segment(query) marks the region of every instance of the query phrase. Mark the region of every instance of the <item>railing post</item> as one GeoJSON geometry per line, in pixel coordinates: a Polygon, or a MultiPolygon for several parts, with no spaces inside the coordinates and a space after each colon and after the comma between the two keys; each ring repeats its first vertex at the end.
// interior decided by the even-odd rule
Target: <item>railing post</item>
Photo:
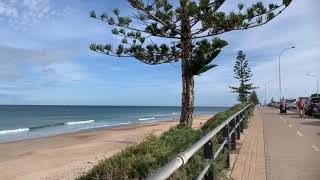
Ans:
{"type": "Polygon", "coordinates": [[[244,127],[244,121],[243,120],[244,116],[244,112],[241,112],[240,115],[240,121],[241,119],[240,126],[240,132],[243,133],[244,127]]]}
{"type": "MultiPolygon", "coordinates": [[[[213,159],[214,153],[213,148],[213,144],[212,140],[208,141],[204,146],[204,158],[208,160],[213,159]]],[[[205,180],[214,180],[213,167],[211,163],[210,167],[206,173],[204,177],[205,180]]]]}
{"type": "Polygon", "coordinates": [[[235,130],[236,122],[236,117],[230,121],[231,127],[230,126],[230,131],[234,132],[231,134],[230,144],[230,148],[231,150],[235,150],[236,148],[236,128],[235,130]]]}
{"type": "Polygon", "coordinates": [[[204,177],[205,180],[215,180],[215,178],[213,172],[213,167],[211,164],[211,166],[207,172],[204,177]]]}
{"type": "Polygon", "coordinates": [[[239,123],[238,127],[236,128],[237,136],[236,138],[239,140],[240,139],[241,127],[240,118],[241,120],[241,115],[239,115],[241,114],[237,115],[236,119],[237,117],[237,125],[239,123]]]}
{"type": "Polygon", "coordinates": [[[230,168],[230,159],[229,155],[230,145],[229,130],[229,124],[227,125],[223,128],[223,136],[225,140],[226,138],[227,142],[224,149],[223,148],[223,153],[226,153],[227,155],[226,161],[225,168],[230,168]]]}
{"type": "Polygon", "coordinates": [[[231,150],[236,150],[236,131],[234,131],[231,135],[231,150]]]}

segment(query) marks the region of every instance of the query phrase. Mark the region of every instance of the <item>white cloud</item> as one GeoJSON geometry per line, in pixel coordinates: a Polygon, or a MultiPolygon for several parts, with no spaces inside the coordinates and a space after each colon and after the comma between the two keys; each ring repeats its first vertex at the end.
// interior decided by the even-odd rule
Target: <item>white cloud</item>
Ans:
{"type": "Polygon", "coordinates": [[[1,58],[0,60],[1,64],[16,64],[20,63],[21,64],[26,63],[44,65],[50,64],[50,63],[58,61],[62,61],[70,59],[74,57],[70,52],[66,51],[60,51],[53,49],[37,49],[39,50],[31,49],[25,49],[8,46],[0,45],[0,52],[1,58]]]}
{"type": "Polygon", "coordinates": [[[22,0],[24,1],[18,0],[4,0],[0,2],[0,16],[2,21],[6,21],[9,26],[13,29],[19,31],[25,31],[30,27],[39,22],[42,20],[46,20],[53,16],[60,16],[64,14],[66,12],[64,8],[58,10],[54,9],[51,5],[51,1],[49,0],[22,0]]]}
{"type": "MultiPolygon", "coordinates": [[[[176,102],[179,106],[181,87],[181,83],[177,78],[179,73],[169,73],[177,76],[172,80],[165,76],[170,70],[164,68],[158,71],[146,70],[128,63],[128,66],[103,63],[106,67],[99,66],[94,60],[87,68],[71,59],[75,59],[70,53],[61,51],[53,51],[52,49],[36,50],[40,47],[67,49],[79,55],[84,59],[95,59],[98,55],[92,52],[88,53],[88,42],[102,43],[107,42],[117,42],[116,36],[112,36],[105,24],[89,18],[87,13],[92,9],[96,9],[96,4],[91,2],[81,6],[84,1],[78,2],[76,10],[64,18],[51,18],[64,15],[65,10],[57,10],[57,1],[49,0],[0,0],[0,25],[5,24],[1,31],[1,43],[12,46],[0,46],[0,94],[11,94],[24,95],[24,97],[47,96],[47,92],[42,87],[67,85],[81,81],[91,80],[84,85],[91,84],[95,88],[100,85],[103,93],[109,88],[118,93],[122,90],[128,97],[123,99],[124,104],[130,101],[130,97],[136,95],[131,89],[142,93],[136,99],[145,99],[146,94],[159,91],[165,91],[166,96],[156,96],[155,104],[166,98],[171,102],[176,102]],[[132,73],[130,79],[125,75],[134,68],[144,73],[132,73]],[[19,33],[24,28],[29,28],[27,33],[19,33]],[[95,75],[95,79],[90,78],[89,70],[95,75]],[[16,47],[25,47],[34,49],[22,49],[16,47]],[[20,31],[12,31],[13,28],[20,31]],[[160,74],[164,76],[156,76],[160,74]]],[[[197,77],[195,82],[196,92],[195,100],[197,105],[231,105],[236,102],[236,95],[231,93],[228,86],[239,83],[233,79],[233,66],[237,50],[245,50],[254,74],[253,81],[256,85],[261,87],[258,91],[260,96],[263,91],[263,82],[272,79],[268,89],[268,100],[273,96],[278,98],[277,71],[277,55],[284,47],[296,45],[296,49],[289,51],[282,55],[283,75],[283,93],[288,96],[293,97],[310,94],[315,88],[315,81],[310,77],[304,76],[305,73],[319,73],[319,39],[320,25],[316,18],[320,16],[317,8],[320,1],[312,0],[307,2],[295,0],[285,12],[269,23],[261,27],[246,31],[233,32],[222,35],[221,38],[226,40],[230,43],[216,60],[218,67],[209,72],[197,77]]],[[[115,100],[123,98],[110,93],[115,100]]],[[[179,72],[180,65],[175,63],[175,70],[179,72]]],[[[82,97],[74,95],[75,100],[82,97]]],[[[232,0],[225,3],[235,4],[232,0]]],[[[113,57],[107,60],[115,61],[113,57]]],[[[117,4],[110,3],[110,7],[117,4]]],[[[59,88],[50,89],[54,91],[59,88]]],[[[152,68],[148,65],[148,70],[152,68]]]]}
{"type": "Polygon", "coordinates": [[[8,46],[0,46],[0,61],[1,65],[0,70],[0,80],[15,80],[23,78],[28,76],[31,72],[28,66],[35,66],[44,67],[49,65],[55,62],[71,60],[75,57],[68,52],[62,51],[56,51],[51,49],[41,50],[35,50],[16,48],[8,46]]]}
{"type": "Polygon", "coordinates": [[[88,80],[88,75],[82,67],[82,66],[72,63],[68,62],[64,62],[62,63],[54,63],[47,66],[39,70],[40,75],[44,75],[47,81],[52,82],[63,83],[61,84],[68,83],[75,83],[84,80],[88,80]]]}
{"type": "MultiPolygon", "coordinates": [[[[315,81],[311,78],[305,75],[308,73],[320,73],[320,62],[318,58],[320,56],[320,52],[318,50],[320,46],[318,46],[308,49],[294,50],[288,51],[281,56],[282,94],[283,96],[291,98],[296,98],[300,96],[309,96],[315,92],[315,81]]],[[[272,96],[277,99],[279,98],[278,61],[278,56],[270,59],[266,62],[259,64],[252,69],[255,76],[254,77],[253,81],[261,87],[260,94],[264,95],[264,86],[263,84],[269,80],[273,81],[267,86],[268,94],[268,101],[272,96]]]]}
{"type": "Polygon", "coordinates": [[[88,79],[88,74],[85,69],[84,69],[74,61],[74,56],[68,52],[60,51],[56,51],[51,49],[39,50],[22,49],[5,46],[0,46],[0,61],[1,65],[0,70],[0,93],[5,94],[25,92],[45,87],[76,83],[88,79]]]}

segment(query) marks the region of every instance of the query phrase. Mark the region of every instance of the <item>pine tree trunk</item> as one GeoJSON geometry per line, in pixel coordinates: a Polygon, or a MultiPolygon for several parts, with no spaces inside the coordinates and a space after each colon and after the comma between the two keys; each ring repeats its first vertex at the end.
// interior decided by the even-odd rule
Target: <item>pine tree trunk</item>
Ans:
{"type": "MultiPolygon", "coordinates": [[[[182,73],[182,103],[180,121],[180,125],[187,126],[191,127],[193,119],[194,101],[194,80],[193,76],[186,76],[185,73],[182,73]]],[[[184,68],[186,70],[184,63],[182,63],[182,69],[184,72],[184,68]]]]}
{"type": "Polygon", "coordinates": [[[193,118],[194,102],[194,78],[189,69],[188,62],[189,61],[191,60],[192,48],[191,30],[190,19],[188,15],[187,9],[185,6],[185,4],[181,3],[181,31],[182,35],[181,40],[181,46],[182,52],[181,57],[181,61],[182,83],[182,103],[180,121],[180,125],[184,126],[188,126],[191,127],[193,118]]]}

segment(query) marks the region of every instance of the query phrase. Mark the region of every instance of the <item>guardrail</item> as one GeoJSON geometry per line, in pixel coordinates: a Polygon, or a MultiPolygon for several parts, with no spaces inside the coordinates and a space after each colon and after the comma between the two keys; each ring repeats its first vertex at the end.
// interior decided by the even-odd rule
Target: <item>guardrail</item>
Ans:
{"type": "MultiPolygon", "coordinates": [[[[202,147],[204,147],[204,158],[209,162],[206,166],[197,177],[198,180],[205,178],[206,180],[210,179],[214,179],[213,166],[212,167],[213,161],[218,157],[219,153],[225,151],[225,153],[229,153],[228,149],[231,150],[236,150],[236,139],[240,139],[240,133],[242,133],[244,128],[244,124],[243,122],[244,118],[249,112],[253,104],[250,104],[244,108],[230,117],[225,121],[218,126],[207,134],[194,144],[183,152],[179,153],[177,156],[164,166],[147,178],[147,180],[160,180],[169,178],[171,175],[181,167],[186,164],[189,159],[202,147]],[[220,132],[222,129],[223,142],[219,144],[219,148],[214,152],[213,147],[213,143],[212,138],[220,132]]],[[[226,162],[226,168],[230,168],[230,159],[228,154],[226,162]]]]}

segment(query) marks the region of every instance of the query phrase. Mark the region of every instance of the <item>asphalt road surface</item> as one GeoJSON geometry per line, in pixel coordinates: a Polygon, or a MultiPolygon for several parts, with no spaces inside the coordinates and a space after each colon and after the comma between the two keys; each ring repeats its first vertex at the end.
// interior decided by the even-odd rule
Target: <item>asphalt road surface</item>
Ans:
{"type": "Polygon", "coordinates": [[[260,108],[260,111],[263,123],[265,146],[266,164],[267,180],[320,180],[320,119],[315,119],[311,117],[307,116],[300,117],[296,111],[288,111],[288,115],[280,115],[278,109],[272,108],[260,108]]]}

